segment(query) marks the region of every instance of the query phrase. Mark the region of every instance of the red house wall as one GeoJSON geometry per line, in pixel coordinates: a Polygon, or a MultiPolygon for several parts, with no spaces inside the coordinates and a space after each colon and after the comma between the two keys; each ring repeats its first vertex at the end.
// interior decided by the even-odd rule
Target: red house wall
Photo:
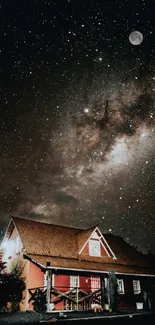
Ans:
{"type": "Polygon", "coordinates": [[[101,256],[108,256],[108,255],[103,246],[101,244],[101,256]]]}
{"type": "MultiPolygon", "coordinates": [[[[61,291],[65,292],[69,290],[70,283],[70,279],[68,275],[58,275],[54,274],[54,288],[61,291]]],[[[55,304],[55,310],[63,310],[64,308],[64,302],[62,301],[55,304]]]]}
{"type": "Polygon", "coordinates": [[[85,276],[81,276],[79,280],[80,284],[80,288],[85,291],[88,291],[90,288],[90,278],[85,276]]]}
{"type": "MultiPolygon", "coordinates": [[[[142,296],[142,294],[143,290],[147,292],[149,292],[152,287],[152,291],[154,287],[155,289],[155,279],[153,278],[146,277],[142,276],[138,277],[132,276],[121,276],[120,279],[123,279],[124,283],[124,289],[125,293],[123,294],[119,294],[117,301],[117,310],[125,309],[130,310],[134,310],[138,307],[136,307],[136,302],[144,302],[142,296]],[[134,294],[133,287],[133,280],[135,280],[136,279],[140,281],[141,293],[138,295],[134,294]]],[[[155,308],[155,304],[152,300],[152,307],[153,309],[155,308]]]]}
{"type": "Polygon", "coordinates": [[[66,291],[67,291],[70,285],[70,279],[68,275],[56,275],[55,273],[54,278],[54,287],[59,290],[66,291]]]}
{"type": "MultiPolygon", "coordinates": [[[[65,291],[63,292],[70,290],[70,276],[68,275],[58,275],[54,274],[54,288],[61,291],[65,291]]],[[[84,290],[86,291],[90,289],[90,278],[85,276],[81,276],[80,278],[79,276],[79,287],[84,290]]],[[[64,303],[63,301],[58,303],[55,306],[55,310],[63,310],[64,308],[64,303]]]]}
{"type": "Polygon", "coordinates": [[[89,254],[89,244],[87,243],[82,252],[82,254],[90,255],[89,254]]]}
{"type": "MultiPolygon", "coordinates": [[[[30,262],[29,271],[28,279],[27,281],[27,285],[28,289],[40,287],[44,286],[43,285],[44,274],[40,269],[40,268],[35,265],[34,264],[30,262]]],[[[32,300],[29,304],[29,307],[32,311],[33,309],[32,300]]],[[[31,297],[29,294],[29,298],[31,297]]]]}
{"type": "MultiPolygon", "coordinates": [[[[59,289],[57,290],[67,291],[70,287],[70,276],[68,275],[58,275],[54,274],[54,288],[59,289]]],[[[87,276],[79,276],[79,287],[82,289],[88,291],[86,290],[90,289],[91,283],[91,278],[87,276]]]]}
{"type": "MultiPolygon", "coordinates": [[[[136,309],[136,295],[134,295],[133,288],[133,284],[132,280],[134,280],[130,277],[131,278],[125,277],[126,278],[120,277],[123,279],[124,283],[124,289],[125,293],[123,294],[119,294],[118,299],[117,309],[128,309],[132,310],[136,309]]],[[[142,280],[140,278],[140,284],[142,280]]]]}

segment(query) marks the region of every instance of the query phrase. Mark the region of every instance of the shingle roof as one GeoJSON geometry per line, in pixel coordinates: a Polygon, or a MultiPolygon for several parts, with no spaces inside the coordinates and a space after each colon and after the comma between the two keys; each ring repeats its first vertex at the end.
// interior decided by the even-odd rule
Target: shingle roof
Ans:
{"type": "Polygon", "coordinates": [[[110,257],[94,257],[87,255],[79,254],[79,251],[88,239],[96,226],[86,230],[55,225],[51,224],[47,224],[25,219],[13,217],[13,220],[17,228],[27,255],[45,266],[47,261],[49,261],[53,267],[69,268],[89,270],[94,270],[107,271],[112,268],[114,268],[116,272],[148,274],[154,274],[151,266],[148,262],[147,256],[136,250],[124,241],[121,237],[110,234],[104,234],[105,239],[114,253],[117,259],[116,260],[110,257]]]}
{"type": "Polygon", "coordinates": [[[147,265],[147,266],[134,265],[130,265],[123,263],[119,262],[116,260],[111,259],[106,261],[104,257],[101,262],[97,262],[93,259],[90,260],[85,258],[86,259],[68,259],[56,257],[42,256],[30,255],[30,258],[34,259],[37,262],[45,266],[47,261],[50,262],[51,267],[53,267],[53,269],[66,269],[82,270],[86,272],[89,271],[95,271],[104,272],[108,272],[113,269],[116,273],[137,274],[149,275],[153,275],[152,268],[147,265]]]}
{"type": "Polygon", "coordinates": [[[26,250],[27,254],[33,254],[51,256],[57,256],[64,257],[77,258],[78,254],[77,243],[77,234],[82,230],[74,228],[64,227],[56,225],[47,224],[30,220],[14,217],[13,216],[13,220],[16,226],[22,240],[23,245],[26,250]]]}

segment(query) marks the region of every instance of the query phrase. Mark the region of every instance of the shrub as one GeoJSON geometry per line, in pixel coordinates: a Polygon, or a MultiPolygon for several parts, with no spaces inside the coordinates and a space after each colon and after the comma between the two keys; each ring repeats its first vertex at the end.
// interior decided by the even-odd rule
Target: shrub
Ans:
{"type": "Polygon", "coordinates": [[[7,305],[10,301],[11,305],[11,311],[15,311],[19,310],[19,303],[21,302],[22,298],[22,292],[25,290],[26,286],[24,280],[19,276],[17,271],[12,271],[14,272],[8,273],[6,271],[6,264],[0,261],[0,311],[7,310],[7,305]]]}

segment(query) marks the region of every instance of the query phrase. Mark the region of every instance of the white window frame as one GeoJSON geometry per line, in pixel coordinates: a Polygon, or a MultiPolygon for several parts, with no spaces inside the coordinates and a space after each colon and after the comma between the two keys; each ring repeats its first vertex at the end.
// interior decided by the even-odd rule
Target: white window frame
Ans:
{"type": "Polygon", "coordinates": [[[96,291],[101,288],[100,277],[99,276],[97,277],[93,276],[89,279],[91,279],[91,291],[93,291],[91,292],[96,291]]]}
{"type": "Polygon", "coordinates": [[[117,279],[118,289],[118,293],[120,294],[124,294],[125,292],[124,286],[124,282],[123,279],[117,279]]]}
{"type": "Polygon", "coordinates": [[[101,256],[101,244],[99,240],[94,240],[90,239],[89,244],[89,254],[90,256],[94,256],[98,257],[101,256]]]}
{"type": "Polygon", "coordinates": [[[135,295],[139,294],[141,291],[141,289],[140,280],[133,280],[133,290],[135,295]]]}
{"type": "Polygon", "coordinates": [[[70,278],[70,288],[71,290],[75,288],[78,288],[79,286],[79,276],[77,276],[71,275],[70,278]]]}

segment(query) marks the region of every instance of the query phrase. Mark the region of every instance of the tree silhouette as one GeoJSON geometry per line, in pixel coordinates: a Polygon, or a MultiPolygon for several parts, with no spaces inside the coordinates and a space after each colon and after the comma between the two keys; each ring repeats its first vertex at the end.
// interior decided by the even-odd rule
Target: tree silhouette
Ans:
{"type": "Polygon", "coordinates": [[[13,310],[13,306],[16,306],[16,309],[19,309],[19,303],[21,302],[22,298],[22,292],[25,290],[26,286],[23,278],[21,278],[16,270],[10,273],[8,273],[6,267],[6,263],[2,262],[2,260],[0,260],[0,310],[4,310],[7,309],[7,303],[10,302],[12,307],[12,312],[13,310]]]}
{"type": "Polygon", "coordinates": [[[109,297],[109,301],[110,309],[114,311],[116,308],[116,303],[118,292],[117,288],[118,288],[117,278],[114,271],[112,269],[110,272],[109,270],[108,286],[109,297]]]}

